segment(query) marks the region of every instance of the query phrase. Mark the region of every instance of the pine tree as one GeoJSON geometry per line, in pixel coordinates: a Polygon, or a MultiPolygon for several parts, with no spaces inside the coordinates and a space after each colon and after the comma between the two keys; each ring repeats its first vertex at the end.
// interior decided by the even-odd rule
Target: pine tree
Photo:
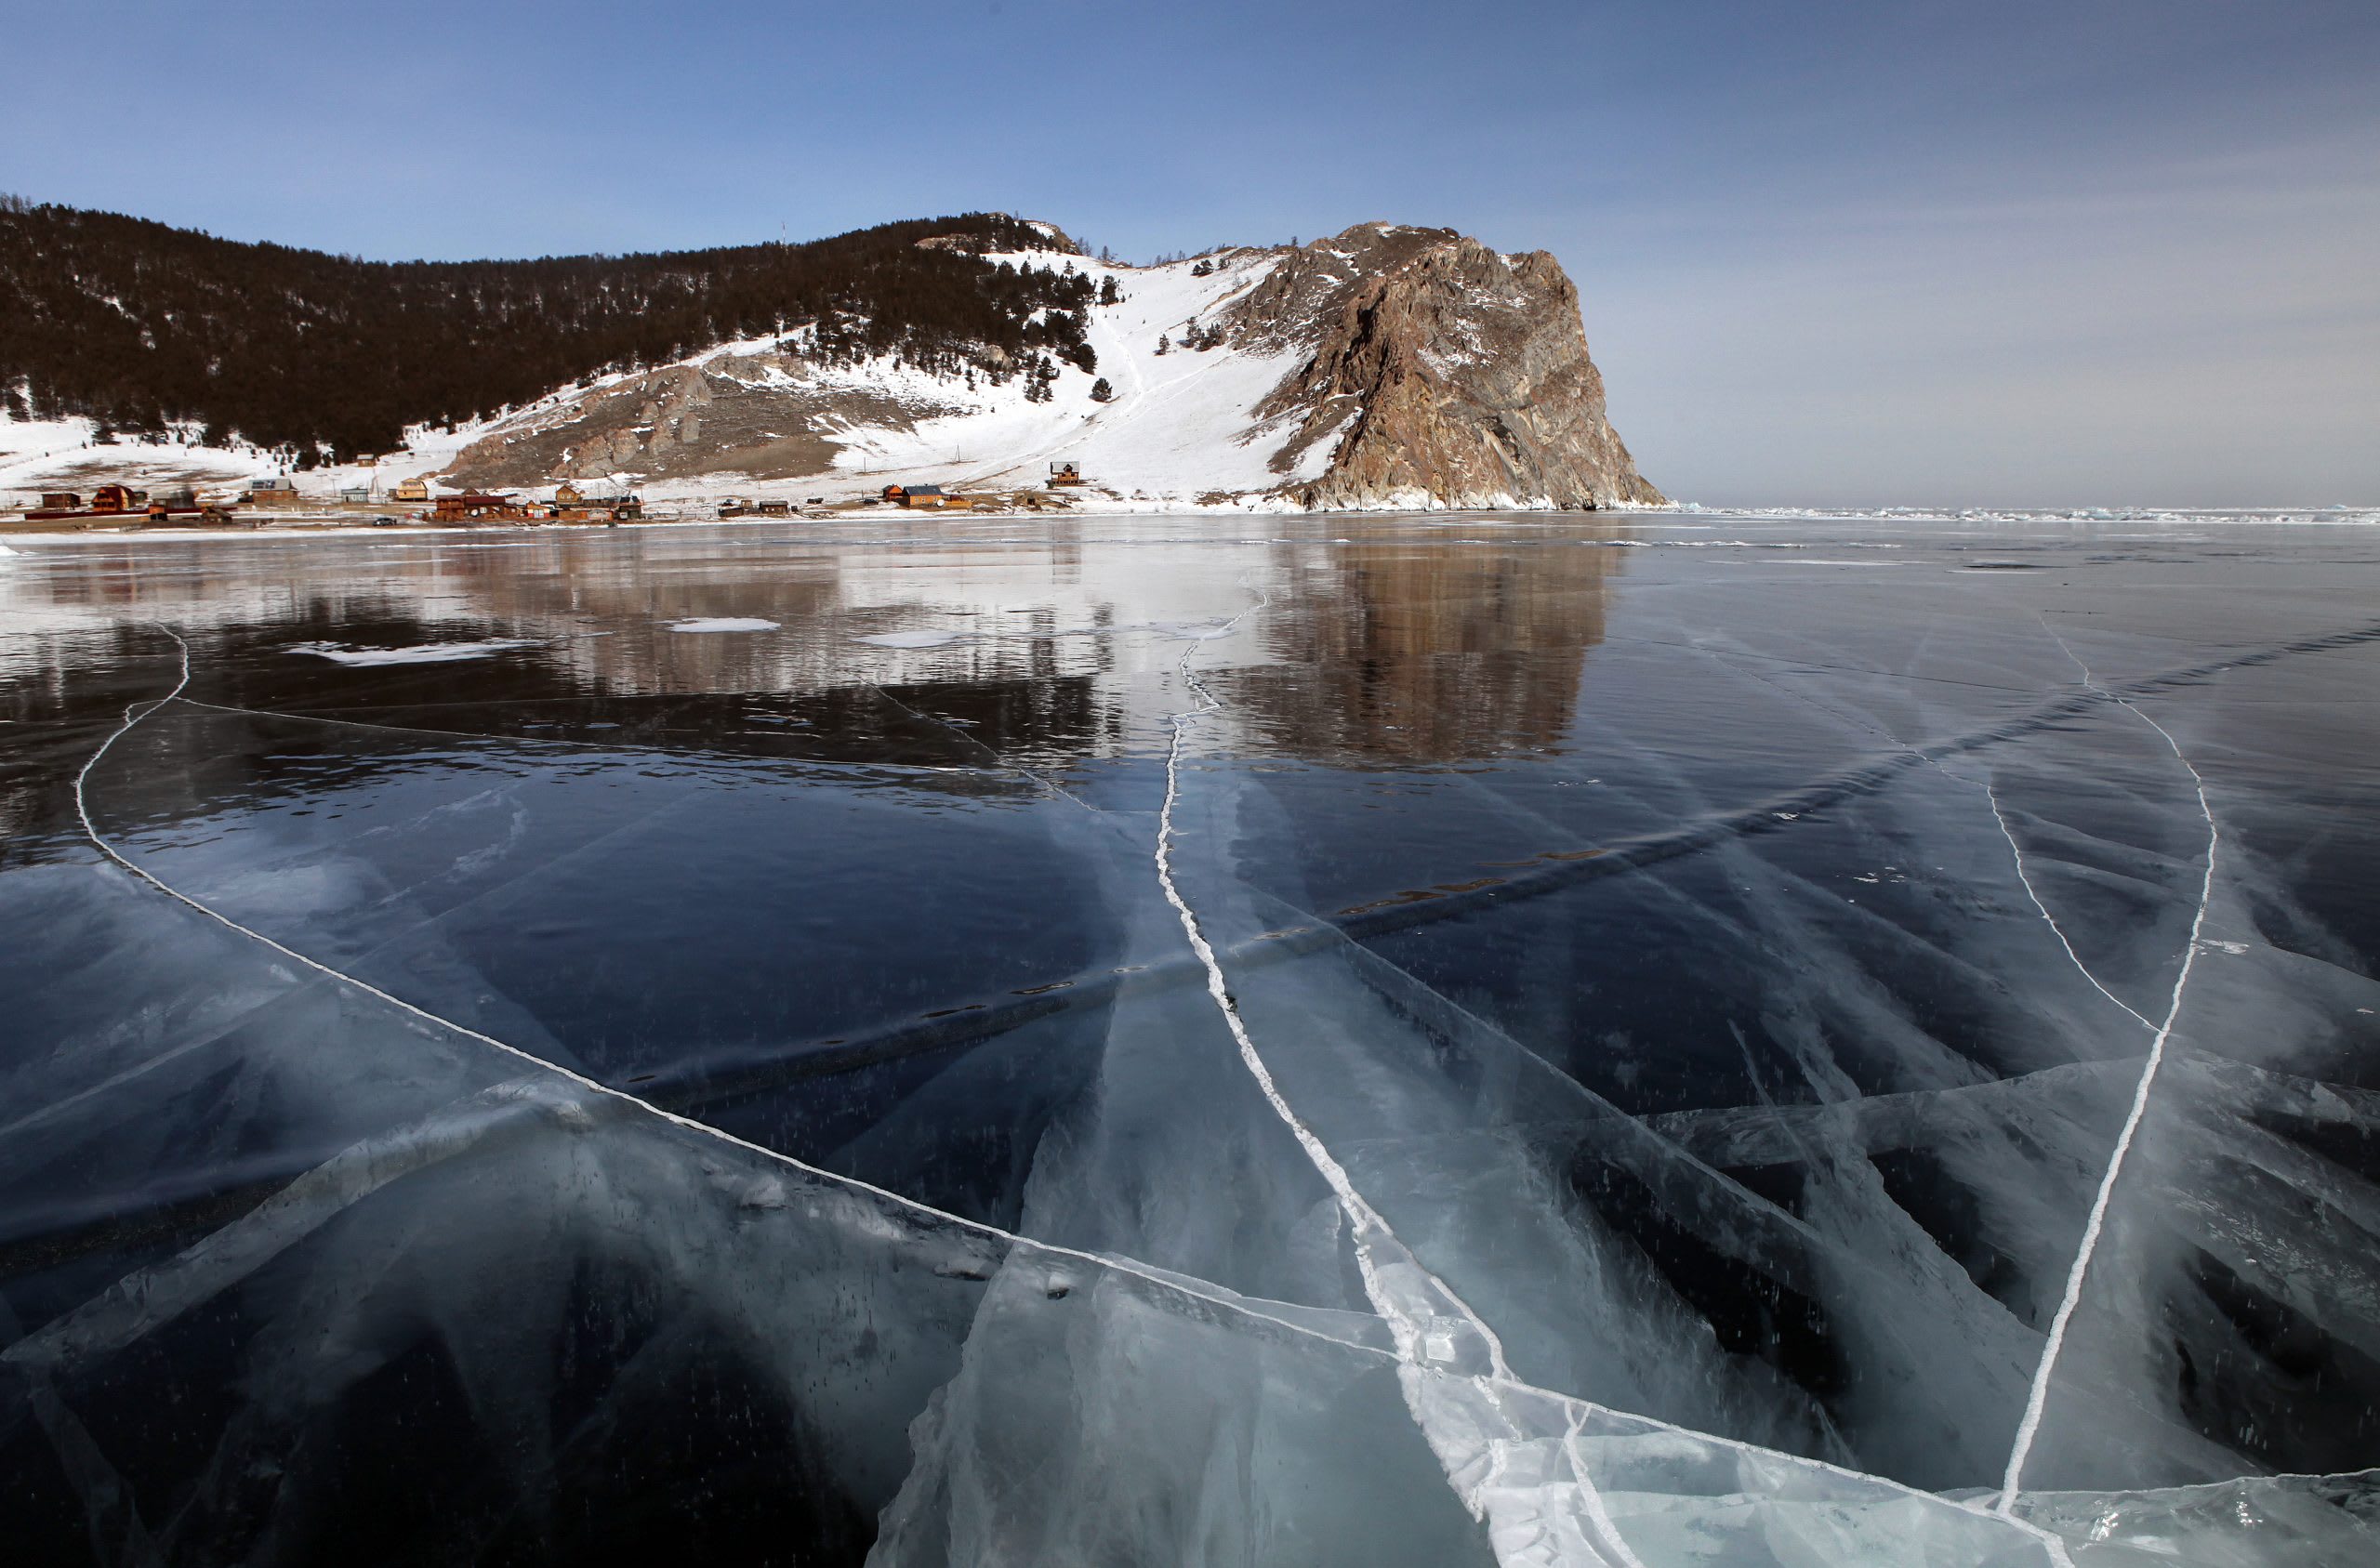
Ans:
{"type": "Polygon", "coordinates": [[[1095,379],[1090,394],[1092,401],[1102,403],[1111,402],[1116,395],[1110,384],[1104,377],[1095,379]]]}
{"type": "Polygon", "coordinates": [[[1120,292],[1115,277],[1111,274],[1103,279],[1099,296],[1099,304],[1112,306],[1120,302],[1120,292]]]}
{"type": "Polygon", "coordinates": [[[1170,350],[1170,338],[1165,335],[1161,334],[1157,345],[1156,353],[1160,356],[1166,355],[1170,350]]]}

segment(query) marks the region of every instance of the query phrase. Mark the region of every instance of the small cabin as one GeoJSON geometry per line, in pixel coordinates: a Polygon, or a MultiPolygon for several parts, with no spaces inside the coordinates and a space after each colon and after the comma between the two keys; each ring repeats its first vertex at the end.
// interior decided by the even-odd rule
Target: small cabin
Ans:
{"type": "Polygon", "coordinates": [[[445,522],[494,520],[523,520],[530,516],[529,506],[506,494],[469,493],[439,497],[435,503],[434,520],[445,522]]]}
{"type": "Polygon", "coordinates": [[[1081,485],[1085,483],[1075,462],[1054,462],[1050,465],[1049,486],[1054,487],[1081,485]]]}
{"type": "Polygon", "coordinates": [[[371,498],[370,486],[343,486],[338,492],[339,501],[346,503],[368,503],[371,498]]]}
{"type": "Polygon", "coordinates": [[[400,481],[390,493],[391,498],[399,503],[416,503],[426,502],[430,499],[427,481],[418,476],[400,481]]]}
{"type": "Polygon", "coordinates": [[[913,508],[940,508],[945,507],[951,499],[939,484],[918,484],[906,487],[888,487],[887,500],[896,500],[906,507],[913,508]]]}
{"type": "Polygon", "coordinates": [[[297,488],[292,479],[284,474],[254,480],[251,484],[251,493],[260,497],[274,496],[294,497],[297,494],[297,488]]]}
{"type": "Polygon", "coordinates": [[[554,498],[555,505],[562,507],[578,507],[584,504],[585,498],[581,492],[567,481],[557,486],[554,498]]]}
{"type": "Polygon", "coordinates": [[[80,510],[83,500],[78,493],[53,492],[42,494],[39,509],[49,510],[80,510]]]}

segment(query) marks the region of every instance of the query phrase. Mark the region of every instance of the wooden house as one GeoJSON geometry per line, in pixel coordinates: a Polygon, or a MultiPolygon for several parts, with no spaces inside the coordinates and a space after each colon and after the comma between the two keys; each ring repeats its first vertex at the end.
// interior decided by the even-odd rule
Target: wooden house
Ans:
{"type": "Polygon", "coordinates": [[[1054,462],[1050,465],[1050,477],[1048,482],[1051,487],[1078,486],[1085,483],[1075,462],[1054,462]]]}
{"type": "Polygon", "coordinates": [[[578,507],[584,504],[584,495],[575,486],[565,481],[557,487],[554,498],[555,504],[560,507],[578,507]]]}
{"type": "Polygon", "coordinates": [[[416,503],[427,502],[430,498],[428,484],[424,478],[415,477],[400,481],[390,493],[391,500],[402,503],[416,503]]]}
{"type": "Polygon", "coordinates": [[[434,520],[444,522],[526,520],[531,515],[529,506],[509,494],[469,492],[464,494],[439,497],[434,504],[434,520]]]}
{"type": "Polygon", "coordinates": [[[941,508],[945,507],[951,499],[939,484],[917,484],[905,487],[888,487],[887,498],[911,508],[941,508]]]}

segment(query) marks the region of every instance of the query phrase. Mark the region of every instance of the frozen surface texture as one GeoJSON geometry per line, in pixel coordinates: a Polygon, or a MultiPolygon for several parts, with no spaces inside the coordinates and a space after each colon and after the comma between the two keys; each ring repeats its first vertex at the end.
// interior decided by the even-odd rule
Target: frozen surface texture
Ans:
{"type": "Polygon", "coordinates": [[[440,540],[38,541],[9,559],[0,605],[0,1524],[12,1562],[1579,1563],[1610,1568],[2370,1563],[2380,1538],[2380,533],[2231,518],[1817,518],[1659,514],[1615,524],[1499,516],[892,520],[440,540]]]}

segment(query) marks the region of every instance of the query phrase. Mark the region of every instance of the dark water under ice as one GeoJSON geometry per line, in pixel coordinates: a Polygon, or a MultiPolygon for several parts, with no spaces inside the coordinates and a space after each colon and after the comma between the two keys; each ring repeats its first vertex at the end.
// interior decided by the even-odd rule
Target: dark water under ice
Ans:
{"type": "Polygon", "coordinates": [[[2228,518],[1951,520],[1656,514],[1632,518],[1092,519],[24,544],[0,572],[0,1520],[7,1561],[1580,1562],[2143,1562],[2364,1561],[2379,1543],[2380,1263],[2380,529],[2228,518]]]}

